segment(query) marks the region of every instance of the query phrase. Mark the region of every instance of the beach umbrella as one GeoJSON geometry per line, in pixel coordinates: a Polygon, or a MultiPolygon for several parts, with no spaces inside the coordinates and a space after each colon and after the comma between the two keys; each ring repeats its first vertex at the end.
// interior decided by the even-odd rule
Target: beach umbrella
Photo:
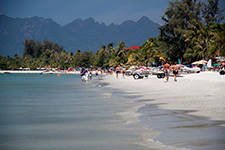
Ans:
{"type": "Polygon", "coordinates": [[[205,60],[201,60],[200,59],[199,64],[206,64],[208,62],[205,60]]]}
{"type": "Polygon", "coordinates": [[[204,60],[200,60],[195,62],[191,63],[193,64],[197,64],[196,65],[202,64],[206,64],[208,62],[204,60]]]}

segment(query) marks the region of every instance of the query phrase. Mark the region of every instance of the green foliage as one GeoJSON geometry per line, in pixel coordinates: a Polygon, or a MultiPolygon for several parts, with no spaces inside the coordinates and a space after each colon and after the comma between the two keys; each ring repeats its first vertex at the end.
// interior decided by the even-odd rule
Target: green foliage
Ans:
{"type": "Polygon", "coordinates": [[[188,63],[195,60],[202,59],[207,59],[211,57],[216,48],[223,49],[222,38],[218,38],[223,35],[218,35],[225,29],[221,29],[218,33],[218,31],[213,32],[210,27],[210,25],[214,25],[223,20],[223,16],[222,16],[218,6],[218,0],[208,0],[206,4],[199,0],[179,0],[181,1],[176,0],[175,2],[170,2],[170,7],[166,10],[165,15],[161,18],[165,21],[165,25],[160,27],[160,34],[159,39],[161,43],[161,49],[172,61],[176,61],[179,58],[183,58],[188,63]]]}
{"type": "Polygon", "coordinates": [[[186,50],[190,45],[186,42],[184,41],[186,40],[185,35],[184,37],[186,31],[189,27],[192,21],[199,20],[200,16],[200,2],[198,2],[194,0],[187,0],[177,1],[177,0],[174,2],[170,2],[170,7],[166,10],[165,14],[162,18],[165,23],[166,24],[162,26],[158,29],[160,29],[160,33],[159,40],[163,43],[164,47],[161,47],[162,49],[165,53],[172,61],[176,61],[178,58],[182,58],[186,50]]]}
{"type": "Polygon", "coordinates": [[[26,40],[24,44],[24,53],[21,58],[16,54],[14,58],[8,57],[6,58],[1,56],[0,59],[0,69],[10,69],[12,70],[17,69],[21,67],[25,68],[29,68],[33,69],[46,67],[51,66],[49,67],[57,68],[66,69],[71,67],[80,66],[88,67],[93,64],[94,58],[94,54],[91,52],[81,52],[79,49],[75,55],[74,56],[72,52],[68,53],[63,49],[63,47],[46,40],[42,43],[38,41],[39,42],[36,42],[32,40],[26,40]]]}
{"type": "Polygon", "coordinates": [[[210,44],[211,48],[211,54],[215,53],[217,49],[218,50],[220,51],[220,55],[225,57],[225,23],[221,24],[214,24],[210,26],[210,29],[211,33],[213,36],[212,40],[210,44]]]}
{"type": "Polygon", "coordinates": [[[108,66],[109,60],[110,51],[106,49],[105,45],[103,45],[100,49],[100,50],[96,52],[96,53],[95,59],[94,66],[100,67],[104,67],[108,66]]]}

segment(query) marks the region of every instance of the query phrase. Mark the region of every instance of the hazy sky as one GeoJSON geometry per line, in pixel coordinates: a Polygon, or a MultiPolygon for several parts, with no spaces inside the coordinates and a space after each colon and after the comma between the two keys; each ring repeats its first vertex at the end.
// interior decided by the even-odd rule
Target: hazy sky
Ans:
{"type": "Polygon", "coordinates": [[[135,21],[139,19],[143,16],[147,16],[152,20],[158,23],[162,24],[161,17],[168,6],[168,1],[172,0],[0,0],[0,13],[4,14],[11,17],[23,17],[38,16],[47,18],[51,18],[58,23],[63,25],[68,23],[72,21],[77,18],[81,18],[83,19],[91,17],[95,18],[97,21],[106,23],[107,24],[114,23],[118,24],[126,20],[133,20],[135,21]]]}

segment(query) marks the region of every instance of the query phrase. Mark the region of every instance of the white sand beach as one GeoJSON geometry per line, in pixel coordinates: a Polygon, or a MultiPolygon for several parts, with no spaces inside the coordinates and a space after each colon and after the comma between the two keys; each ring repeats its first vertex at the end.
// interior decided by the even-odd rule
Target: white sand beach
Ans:
{"type": "Polygon", "coordinates": [[[202,72],[200,73],[183,75],[183,77],[177,77],[178,82],[173,81],[173,77],[170,77],[169,82],[165,82],[165,79],[159,79],[154,76],[148,76],[150,77],[145,79],[134,80],[132,76],[123,78],[121,74],[117,80],[115,76],[106,75],[104,82],[109,83],[109,86],[113,88],[119,89],[126,92],[133,92],[142,95],[142,99],[150,99],[154,101],[148,101],[143,104],[144,105],[148,103],[153,104],[159,104],[159,108],[163,109],[176,110],[191,110],[190,114],[199,116],[206,117],[210,120],[225,120],[225,76],[221,75],[217,72],[202,72]]]}

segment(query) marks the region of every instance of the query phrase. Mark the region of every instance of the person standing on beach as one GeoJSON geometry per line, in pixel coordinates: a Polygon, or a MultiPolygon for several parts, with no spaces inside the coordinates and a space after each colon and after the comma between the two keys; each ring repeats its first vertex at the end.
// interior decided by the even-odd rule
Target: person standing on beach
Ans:
{"type": "Polygon", "coordinates": [[[176,79],[176,77],[178,73],[179,68],[178,67],[176,61],[172,68],[174,76],[174,81],[178,81],[176,79]]]}
{"type": "Polygon", "coordinates": [[[99,75],[99,79],[102,79],[103,73],[103,72],[102,68],[99,68],[99,73],[98,71],[99,75]]]}
{"type": "Polygon", "coordinates": [[[98,80],[98,69],[96,69],[95,72],[96,77],[98,80]]]}
{"type": "Polygon", "coordinates": [[[104,74],[105,73],[107,76],[108,72],[106,68],[105,68],[104,74]]]}
{"type": "Polygon", "coordinates": [[[125,78],[126,68],[124,66],[122,70],[123,78],[125,78]]]}
{"type": "Polygon", "coordinates": [[[112,75],[112,67],[110,67],[109,70],[110,75],[112,75]]]}
{"type": "Polygon", "coordinates": [[[118,80],[118,75],[120,71],[120,65],[116,67],[116,77],[118,80]]]}
{"type": "Polygon", "coordinates": [[[170,65],[167,61],[166,64],[163,66],[164,68],[163,67],[164,71],[166,77],[166,81],[170,80],[169,79],[170,65]]]}

